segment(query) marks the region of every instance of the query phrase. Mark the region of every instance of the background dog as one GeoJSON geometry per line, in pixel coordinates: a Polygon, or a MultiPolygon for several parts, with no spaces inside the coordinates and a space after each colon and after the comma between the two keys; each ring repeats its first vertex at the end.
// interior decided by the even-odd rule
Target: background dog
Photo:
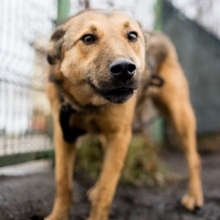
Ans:
{"type": "Polygon", "coordinates": [[[200,176],[200,164],[199,157],[196,151],[195,126],[195,119],[189,99],[188,86],[177,58],[175,50],[172,44],[162,33],[143,33],[139,24],[132,18],[118,11],[88,10],[75,15],[58,27],[52,35],[48,50],[48,61],[50,65],[48,71],[47,93],[51,104],[54,122],[54,135],[56,158],[56,196],[52,212],[45,220],[63,220],[68,218],[71,201],[73,168],[76,148],[75,143],[78,136],[88,132],[98,134],[101,138],[105,154],[102,170],[99,178],[95,185],[89,192],[89,198],[91,202],[91,209],[89,220],[107,220],[110,207],[125,159],[132,132],[132,124],[136,110],[143,111],[142,104],[145,99],[151,98],[154,103],[171,122],[175,128],[184,148],[189,168],[189,181],[188,192],[183,198],[182,203],[187,209],[192,209],[203,204],[203,200],[200,176]],[[153,61],[153,67],[159,79],[163,81],[164,85],[160,87],[153,87],[151,72],[148,60],[153,61]]]}

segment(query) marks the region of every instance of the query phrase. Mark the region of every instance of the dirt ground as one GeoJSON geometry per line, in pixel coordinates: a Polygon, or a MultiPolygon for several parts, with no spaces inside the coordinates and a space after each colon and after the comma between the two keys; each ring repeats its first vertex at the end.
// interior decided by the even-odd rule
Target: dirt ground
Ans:
{"type": "MultiPolygon", "coordinates": [[[[187,172],[184,159],[180,153],[166,152],[163,156],[171,170],[181,175],[180,180],[164,188],[154,187],[140,187],[119,185],[113,202],[110,216],[110,220],[220,220],[220,153],[202,155],[203,163],[203,171],[202,175],[203,181],[205,201],[204,207],[193,212],[186,211],[180,204],[180,199],[185,191],[187,183],[187,172]]],[[[54,179],[53,170],[33,175],[21,176],[0,176],[0,220],[41,220],[51,211],[54,194],[54,179]]],[[[86,192],[92,184],[86,181],[82,181],[82,178],[76,178],[74,185],[75,192],[73,200],[70,220],[85,220],[89,212],[89,203],[86,197],[86,192]]]]}

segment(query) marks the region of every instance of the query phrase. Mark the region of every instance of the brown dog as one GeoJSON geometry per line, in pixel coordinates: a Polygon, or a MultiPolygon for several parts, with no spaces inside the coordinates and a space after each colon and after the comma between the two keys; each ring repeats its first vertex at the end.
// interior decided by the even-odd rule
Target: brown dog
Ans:
{"type": "Polygon", "coordinates": [[[48,51],[48,60],[50,64],[47,87],[47,92],[52,108],[55,130],[54,136],[56,156],[56,196],[53,211],[45,220],[66,220],[70,209],[72,190],[72,180],[74,161],[76,148],[75,143],[77,137],[85,133],[90,132],[100,135],[105,152],[104,163],[99,179],[89,193],[89,197],[91,201],[91,209],[89,220],[107,220],[110,207],[125,159],[132,132],[132,122],[136,107],[141,109],[142,101],[150,97],[172,123],[175,128],[184,148],[189,168],[189,180],[188,193],[182,198],[183,205],[189,209],[193,209],[197,206],[202,206],[203,200],[200,176],[200,164],[199,157],[196,151],[195,126],[195,119],[189,99],[187,82],[180,67],[174,47],[164,35],[157,33],[144,34],[136,21],[130,17],[118,11],[110,12],[99,10],[89,10],[77,14],[58,27],[52,35],[48,51]],[[159,88],[151,86],[152,77],[146,61],[150,58],[154,64],[154,69],[158,75],[158,79],[162,78],[165,82],[163,86],[159,88]],[[147,60],[145,57],[147,46],[147,60]]]}

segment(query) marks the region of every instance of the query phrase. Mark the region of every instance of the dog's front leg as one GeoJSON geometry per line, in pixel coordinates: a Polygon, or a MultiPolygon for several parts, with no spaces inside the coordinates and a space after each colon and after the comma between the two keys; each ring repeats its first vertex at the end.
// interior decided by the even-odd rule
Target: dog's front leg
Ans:
{"type": "Polygon", "coordinates": [[[108,135],[106,137],[106,145],[104,162],[101,174],[96,184],[91,193],[92,195],[90,198],[92,204],[89,220],[108,220],[109,211],[111,204],[115,191],[121,172],[127,152],[128,145],[130,141],[131,135],[131,131],[127,130],[126,132],[120,132],[116,134],[108,135]]]}
{"type": "Polygon", "coordinates": [[[71,143],[67,143],[63,138],[63,135],[62,130],[60,126],[59,120],[59,116],[54,115],[54,123],[55,129],[54,133],[55,151],[55,164],[56,186],[56,195],[52,212],[45,220],[67,220],[71,204],[72,192],[72,186],[73,168],[75,153],[75,145],[71,143]]]}

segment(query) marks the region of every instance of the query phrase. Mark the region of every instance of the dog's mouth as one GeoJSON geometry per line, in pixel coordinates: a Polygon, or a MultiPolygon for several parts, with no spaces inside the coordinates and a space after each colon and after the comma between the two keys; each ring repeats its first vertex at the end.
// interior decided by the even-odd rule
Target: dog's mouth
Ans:
{"type": "Polygon", "coordinates": [[[102,91],[102,95],[109,101],[114,103],[118,103],[118,104],[126,102],[129,98],[133,95],[134,91],[132,88],[119,88],[117,89],[102,91]]]}
{"type": "Polygon", "coordinates": [[[94,90],[97,93],[103,96],[104,98],[113,103],[120,104],[121,104],[127,101],[133,94],[135,89],[137,89],[137,87],[136,86],[126,87],[127,86],[117,88],[105,89],[101,89],[97,87],[93,84],[91,80],[88,80],[88,81],[90,85],[94,90]]]}

